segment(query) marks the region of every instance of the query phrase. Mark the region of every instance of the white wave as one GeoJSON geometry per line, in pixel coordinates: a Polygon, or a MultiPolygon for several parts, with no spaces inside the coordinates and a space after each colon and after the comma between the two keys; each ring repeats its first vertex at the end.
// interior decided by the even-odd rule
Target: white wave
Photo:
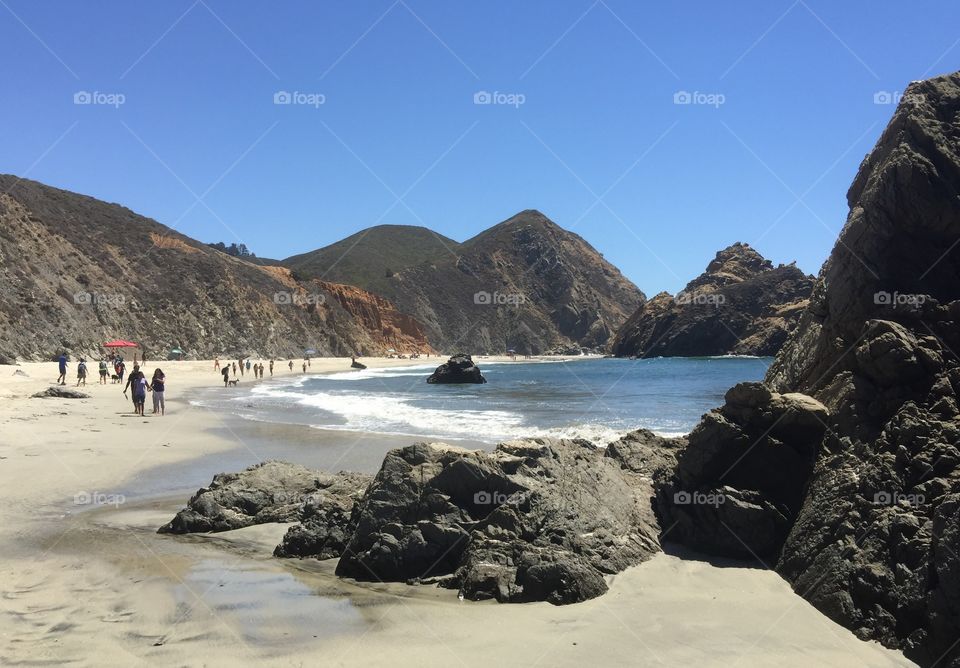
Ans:
{"type": "MultiPolygon", "coordinates": [[[[343,394],[315,393],[298,400],[298,404],[322,409],[336,414],[345,420],[345,425],[330,425],[331,428],[378,432],[411,433],[433,437],[456,436],[468,438],[508,438],[522,423],[522,417],[515,413],[493,410],[479,411],[466,409],[450,410],[418,407],[411,404],[409,400],[378,394],[343,394]]],[[[327,425],[312,425],[321,428],[327,425]]]]}

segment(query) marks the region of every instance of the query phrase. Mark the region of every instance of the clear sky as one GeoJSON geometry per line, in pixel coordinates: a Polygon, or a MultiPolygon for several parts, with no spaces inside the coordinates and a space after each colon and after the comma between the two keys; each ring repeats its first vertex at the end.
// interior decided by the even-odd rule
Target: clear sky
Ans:
{"type": "Polygon", "coordinates": [[[119,203],[204,241],[244,242],[260,256],[281,257],[322,246],[376,223],[421,224],[461,241],[525,208],[538,208],[559,224],[582,235],[648,294],[677,290],[702,270],[716,251],[737,240],[750,243],[776,263],[793,261],[815,274],[832,246],[847,213],[846,188],[894,109],[887,101],[911,81],[960,67],[960,4],[953,0],[783,0],[703,1],[557,0],[548,1],[364,0],[350,2],[211,0],[105,1],[0,0],[0,58],[4,94],[0,114],[0,170],[119,203]],[[290,104],[274,104],[279,91],[290,92],[290,104]]]}

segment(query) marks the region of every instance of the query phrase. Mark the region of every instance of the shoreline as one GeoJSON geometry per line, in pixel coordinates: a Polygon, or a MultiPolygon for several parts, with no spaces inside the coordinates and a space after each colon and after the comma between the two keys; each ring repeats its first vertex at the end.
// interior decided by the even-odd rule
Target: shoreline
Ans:
{"type": "MultiPolygon", "coordinates": [[[[48,386],[41,374],[55,369],[55,362],[22,366],[32,377],[11,376],[0,366],[0,464],[7,480],[0,497],[12,512],[1,530],[0,575],[3,579],[0,663],[75,662],[103,665],[160,664],[222,664],[247,659],[274,666],[314,662],[321,656],[332,665],[429,665],[548,662],[566,666],[591,661],[614,665],[635,664],[638,658],[670,664],[689,661],[706,665],[753,664],[912,665],[899,654],[859,640],[802,601],[776,573],[734,564],[722,566],[665,553],[608,579],[612,590],[600,598],[570,606],[460,602],[454,592],[426,586],[356,583],[333,576],[334,561],[282,560],[271,556],[285,525],[262,525],[231,532],[171,537],[154,533],[214,473],[258,462],[261,454],[321,460],[326,443],[339,456],[347,432],[326,434],[311,427],[242,421],[189,404],[191,392],[220,382],[210,362],[162,363],[172,395],[164,418],[145,417],[135,417],[116,386],[89,387],[90,400],[32,399],[29,395],[48,386]],[[78,492],[125,498],[119,503],[72,505],[78,492]]],[[[361,433],[362,446],[345,459],[359,467],[382,460],[382,451],[416,439],[361,433]]],[[[313,360],[312,373],[342,372],[350,359],[313,360]]],[[[421,360],[376,360],[389,367],[425,363],[421,360]]]]}

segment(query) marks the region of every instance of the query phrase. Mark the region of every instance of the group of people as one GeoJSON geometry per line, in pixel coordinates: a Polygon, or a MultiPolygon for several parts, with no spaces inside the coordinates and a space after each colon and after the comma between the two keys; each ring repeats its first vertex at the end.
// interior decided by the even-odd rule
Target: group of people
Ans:
{"type": "MultiPolygon", "coordinates": [[[[252,372],[255,379],[263,379],[266,370],[269,374],[273,378],[275,365],[275,359],[269,360],[269,367],[265,366],[263,362],[251,363],[250,359],[240,358],[233,362],[225,362],[221,365],[220,358],[216,356],[213,369],[221,372],[225,387],[229,385],[232,377],[234,383],[247,373],[252,372]]],[[[306,356],[302,364],[302,372],[306,373],[308,368],[312,366],[310,357],[306,356]]],[[[292,359],[288,361],[288,370],[293,373],[294,363],[292,359]]]]}
{"type": "Polygon", "coordinates": [[[148,383],[145,375],[138,364],[134,364],[133,370],[129,376],[123,392],[126,398],[128,389],[132,391],[132,399],[135,413],[144,417],[146,398],[147,392],[151,392],[153,400],[153,414],[158,414],[162,416],[165,414],[165,375],[160,368],[154,370],[152,378],[148,383]]]}
{"type": "MultiPolygon", "coordinates": [[[[132,398],[135,414],[144,415],[147,392],[151,392],[153,399],[153,414],[165,415],[165,373],[159,368],[155,369],[151,380],[147,381],[146,376],[136,361],[124,387],[123,393],[126,398],[128,389],[132,391],[132,398]]],[[[101,358],[99,362],[99,384],[107,384],[109,365],[113,365],[115,381],[122,383],[125,373],[125,362],[122,356],[114,354],[107,358],[101,358]]],[[[61,353],[58,359],[58,384],[65,385],[68,363],[66,353],[61,353]]],[[[86,380],[88,372],[86,359],[81,357],[77,365],[77,386],[86,386],[86,380]]]]}

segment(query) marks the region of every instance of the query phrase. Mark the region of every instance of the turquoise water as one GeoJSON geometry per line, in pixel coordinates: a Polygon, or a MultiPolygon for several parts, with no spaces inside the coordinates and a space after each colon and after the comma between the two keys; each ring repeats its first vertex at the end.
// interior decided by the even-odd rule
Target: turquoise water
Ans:
{"type": "Polygon", "coordinates": [[[722,403],[725,391],[738,382],[762,379],[770,362],[768,358],[667,358],[643,360],[605,359],[503,363],[485,363],[482,358],[476,360],[489,382],[483,385],[429,385],[424,381],[436,365],[345,372],[266,382],[237,396],[211,395],[203,399],[251,419],[309,425],[323,429],[410,435],[425,438],[458,438],[494,442],[522,436],[549,435],[586,438],[604,444],[640,426],[667,435],[688,433],[702,414],[722,403]]]}

